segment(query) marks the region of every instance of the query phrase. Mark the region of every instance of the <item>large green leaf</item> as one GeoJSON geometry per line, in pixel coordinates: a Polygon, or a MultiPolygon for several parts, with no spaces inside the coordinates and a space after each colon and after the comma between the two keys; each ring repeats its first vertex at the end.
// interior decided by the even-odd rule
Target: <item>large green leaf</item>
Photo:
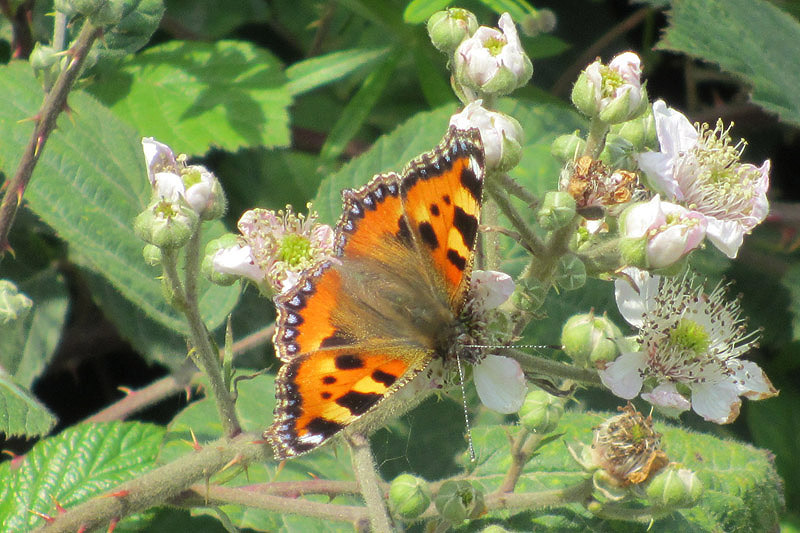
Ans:
{"type": "Polygon", "coordinates": [[[771,3],[764,0],[677,0],[672,3],[669,19],[670,25],[657,48],[681,52],[693,57],[718,64],[722,69],[735,75],[753,87],[752,101],[778,115],[782,120],[795,125],[800,125],[800,73],[797,67],[800,62],[800,23],[795,19],[771,3]]]}
{"type": "MultiPolygon", "coordinates": [[[[25,195],[29,208],[59,234],[69,245],[70,257],[80,265],[100,275],[127,299],[151,318],[171,330],[185,332],[185,321],[163,299],[157,270],[145,264],[141,256],[142,242],[133,233],[133,220],[144,207],[150,193],[138,136],[92,97],[80,91],[70,94],[71,117],[61,116],[56,130],[45,147],[25,195]]],[[[0,89],[6,96],[9,105],[0,106],[0,143],[5,149],[0,158],[0,170],[12,175],[33,127],[21,119],[35,115],[42,98],[42,92],[27,63],[14,62],[0,69],[0,89]]],[[[238,293],[237,287],[221,287],[201,282],[200,306],[203,318],[211,328],[219,325],[235,303],[238,293]]],[[[209,238],[225,231],[220,222],[207,224],[209,238]]]]}
{"type": "Polygon", "coordinates": [[[183,28],[187,28],[194,34],[200,36],[201,40],[211,40],[221,38],[229,34],[238,27],[247,24],[256,24],[269,20],[269,9],[267,3],[257,0],[227,0],[224,5],[224,9],[220,9],[220,5],[216,2],[199,2],[195,0],[166,0],[170,21],[178,21],[183,28]]]}
{"type": "Polygon", "coordinates": [[[0,367],[0,432],[8,436],[38,436],[47,434],[56,424],[56,419],[45,406],[40,403],[29,391],[23,388],[13,380],[11,376],[0,367]]]}
{"type": "Polygon", "coordinates": [[[288,115],[287,108],[292,103],[279,60],[268,51],[243,42],[221,41],[214,43],[172,41],[149,49],[124,63],[122,69],[90,86],[89,90],[117,114],[135,127],[141,136],[152,136],[182,152],[196,155],[205,153],[213,146],[233,151],[244,146],[284,146],[289,144],[288,115]]]}
{"type": "MultiPolygon", "coordinates": [[[[327,447],[305,456],[287,461],[281,469],[276,462],[248,465],[247,471],[233,475],[228,471],[221,473],[219,479],[212,477],[211,482],[224,482],[228,486],[250,485],[275,481],[289,481],[318,479],[353,480],[349,459],[336,456],[333,448],[327,447]]],[[[222,438],[221,426],[216,408],[209,397],[188,406],[170,423],[159,458],[159,462],[167,462],[188,453],[192,453],[192,432],[200,444],[222,438]]],[[[305,532],[318,531],[352,531],[352,525],[345,523],[321,523],[314,519],[286,514],[271,513],[263,510],[228,505],[221,507],[237,527],[265,531],[305,532]]],[[[236,408],[244,431],[262,432],[271,424],[274,405],[274,380],[272,376],[260,375],[252,379],[239,381],[236,408]]],[[[353,505],[356,500],[348,497],[338,497],[332,502],[353,505]]],[[[208,509],[195,509],[199,513],[217,514],[208,509]]]]}
{"type": "Polygon", "coordinates": [[[0,520],[4,531],[13,532],[29,531],[44,524],[44,519],[35,513],[57,515],[57,504],[69,508],[100,494],[151,469],[164,431],[161,427],[149,424],[113,422],[105,424],[84,424],[70,428],[60,434],[37,443],[29,453],[19,460],[0,464],[0,520]]]}

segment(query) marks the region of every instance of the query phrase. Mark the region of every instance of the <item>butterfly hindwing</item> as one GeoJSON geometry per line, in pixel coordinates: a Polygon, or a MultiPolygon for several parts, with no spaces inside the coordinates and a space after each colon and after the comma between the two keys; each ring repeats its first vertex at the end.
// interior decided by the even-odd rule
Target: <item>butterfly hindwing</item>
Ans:
{"type": "Polygon", "coordinates": [[[364,188],[343,191],[344,211],[335,231],[335,257],[303,272],[294,288],[275,298],[278,314],[274,342],[279,359],[284,362],[276,381],[277,404],[274,423],[266,433],[278,459],[309,452],[346,428],[379,417],[372,414],[384,400],[417,375],[436,356],[443,331],[452,328],[463,304],[469,280],[478,224],[483,177],[483,153],[478,132],[451,129],[439,147],[412,160],[401,175],[391,173],[376,175],[364,188]]]}

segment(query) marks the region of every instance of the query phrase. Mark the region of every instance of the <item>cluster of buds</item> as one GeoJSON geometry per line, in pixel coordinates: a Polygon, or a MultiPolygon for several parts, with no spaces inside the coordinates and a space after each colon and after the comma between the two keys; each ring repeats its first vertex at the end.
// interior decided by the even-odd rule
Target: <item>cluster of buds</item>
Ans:
{"type": "Polygon", "coordinates": [[[215,175],[201,165],[187,165],[185,156],[175,156],[170,148],[152,138],[144,138],[142,144],[152,193],[150,204],[135,220],[134,228],[138,236],[148,243],[162,249],[173,249],[182,247],[195,232],[200,222],[219,218],[225,213],[226,201],[221,186],[215,175]]]}
{"type": "Polygon", "coordinates": [[[533,70],[532,63],[524,51],[514,22],[507,12],[499,18],[499,29],[478,25],[475,15],[464,9],[452,8],[434,14],[428,21],[428,31],[434,46],[449,56],[449,64],[453,72],[452,81],[454,90],[466,107],[463,111],[452,118],[451,123],[461,129],[476,128],[480,130],[484,146],[487,169],[504,172],[517,165],[521,157],[522,137],[522,128],[514,118],[499,112],[487,110],[484,106],[492,107],[497,97],[508,94],[526,84],[530,80],[533,70]]]}

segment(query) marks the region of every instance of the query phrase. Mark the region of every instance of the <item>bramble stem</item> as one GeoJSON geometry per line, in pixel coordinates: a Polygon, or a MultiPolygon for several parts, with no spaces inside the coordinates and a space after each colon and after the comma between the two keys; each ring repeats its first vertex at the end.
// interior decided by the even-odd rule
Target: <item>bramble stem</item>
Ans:
{"type": "Polygon", "coordinates": [[[583,382],[587,384],[600,385],[602,383],[597,373],[591,370],[580,368],[567,364],[540,357],[534,356],[513,348],[507,347],[493,349],[493,353],[513,358],[520,363],[523,370],[553,378],[560,378],[583,382]]]}
{"type": "Polygon", "coordinates": [[[73,533],[77,531],[90,531],[101,528],[105,530],[112,518],[121,518],[166,502],[176,497],[190,486],[219,471],[226,465],[237,458],[243,464],[272,460],[271,447],[259,443],[260,436],[253,434],[242,434],[233,439],[220,439],[204,446],[198,451],[191,453],[118,486],[108,493],[93,498],[62,513],[53,513],[52,521],[37,530],[43,533],[73,533]]]}
{"type": "Polygon", "coordinates": [[[57,78],[52,88],[45,96],[43,104],[34,118],[35,127],[29,142],[23,153],[15,174],[6,184],[6,191],[0,203],[0,255],[10,249],[8,236],[19,206],[34,169],[49,137],[56,125],[56,120],[60,113],[67,108],[67,98],[79,75],[87,55],[94,42],[103,31],[86,20],[76,41],[69,53],[71,60],[57,78]]]}
{"type": "Polygon", "coordinates": [[[383,492],[380,485],[380,479],[376,470],[368,439],[364,434],[358,433],[347,435],[346,439],[351,449],[354,473],[361,489],[361,493],[365,501],[367,508],[373,533],[390,533],[394,530],[384,502],[383,492]]]}
{"type": "Polygon", "coordinates": [[[506,192],[495,179],[487,178],[485,187],[491,198],[495,201],[502,212],[509,220],[514,228],[519,234],[525,247],[533,253],[536,258],[541,258],[545,252],[544,245],[537,235],[531,230],[526,222],[512,204],[506,192]]]}
{"type": "Polygon", "coordinates": [[[194,349],[194,358],[201,368],[207,375],[223,427],[224,434],[230,439],[241,433],[241,427],[235,409],[235,401],[226,386],[217,352],[211,344],[208,331],[201,317],[197,297],[197,275],[199,271],[200,257],[199,251],[201,244],[199,228],[191,237],[185,248],[186,257],[185,262],[185,306],[183,310],[189,324],[191,342],[194,349]]]}

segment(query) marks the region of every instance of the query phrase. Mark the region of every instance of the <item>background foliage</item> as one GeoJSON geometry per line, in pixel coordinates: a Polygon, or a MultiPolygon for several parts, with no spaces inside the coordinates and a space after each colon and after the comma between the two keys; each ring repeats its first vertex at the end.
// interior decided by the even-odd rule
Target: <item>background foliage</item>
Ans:
{"type": "MultiPolygon", "coordinates": [[[[209,239],[233,228],[242,211],[255,206],[276,209],[313,201],[324,222],[334,222],[340,211],[340,189],[363,184],[376,172],[396,168],[439,141],[455,104],[443,58],[429,43],[423,21],[447,2],[388,0],[239,0],[220,3],[206,0],[141,0],[137,18],[106,34],[37,166],[9,240],[15,253],[0,262],[0,278],[13,280],[35,303],[28,317],[0,326],[0,400],[2,448],[51,463],[52,478],[30,478],[9,459],[0,466],[0,518],[29,527],[43,523],[38,515],[19,512],[21,502],[43,513],[53,512],[53,497],[67,507],[188,450],[188,427],[202,440],[220,436],[207,400],[186,404],[185,326],[175,311],[164,302],[156,270],[144,264],[131,222],[150,196],[139,138],[151,135],[215,170],[229,198],[228,217],[205,234],[209,239]],[[140,388],[173,375],[172,394],[135,416],[136,422],[74,425],[125,396],[117,387],[140,388]],[[67,446],[86,459],[66,473],[57,452],[67,446]],[[75,479],[75,490],[58,479],[75,479]]],[[[800,263],[798,259],[798,191],[791,182],[799,165],[800,10],[795,3],[763,0],[682,0],[627,3],[621,0],[536,1],[535,8],[551,8],[559,21],[554,32],[522,39],[535,68],[532,83],[501,105],[526,129],[523,159],[512,175],[537,194],[554,186],[559,166],[548,150],[553,137],[586,126],[565,101],[579,70],[600,54],[605,60],[628,48],[642,53],[651,99],[662,97],[694,120],[735,122],[734,135],[750,139],[747,160],[772,159],[772,217],[749,238],[734,264],[709,249],[695,258],[694,267],[712,278],[733,278],[753,327],[763,327],[762,347],[752,355],[781,391],[779,398],[745,405],[736,425],[721,427],[686,418],[703,433],[667,452],[698,471],[728,469],[703,503],[708,515],[686,513],[656,526],[665,532],[690,523],[697,530],[756,524],[760,517],[728,516],[740,499],[774,517],[782,506],[759,492],[751,480],[770,471],[766,454],[752,466],[732,446],[730,456],[699,456],[713,446],[709,435],[741,441],[771,451],[784,484],[787,509],[800,509],[800,471],[793,456],[800,447],[800,356],[800,263]]],[[[43,97],[42,85],[24,61],[36,41],[50,41],[52,3],[1,1],[0,29],[0,172],[12,176],[32,127],[23,120],[36,114],[43,97]],[[20,21],[8,15],[18,9],[31,12],[31,33],[19,49],[10,48],[20,21]]],[[[386,478],[410,469],[434,480],[464,468],[463,426],[456,403],[433,401],[375,434],[374,445],[386,478]],[[435,462],[421,451],[438,450],[435,462]]],[[[202,287],[201,310],[220,344],[223,320],[232,312],[236,340],[263,330],[273,319],[271,305],[252,291],[206,285],[202,287]]],[[[532,343],[557,343],[561,325],[571,313],[613,308],[609,285],[597,282],[580,291],[549,298],[546,315],[526,332],[532,343]]],[[[174,530],[220,531],[218,520],[174,510],[154,510],[122,522],[117,531],[174,530]]],[[[249,430],[259,431],[271,422],[273,386],[268,376],[245,383],[237,406],[249,430]]],[[[286,465],[284,479],[307,479],[308,472],[331,479],[351,480],[350,467],[329,449],[286,465]]],[[[307,520],[233,508],[224,510],[237,526],[260,531],[320,527],[307,520]]],[[[577,507],[561,514],[531,513],[515,516],[507,527],[601,527],[588,513],[577,507]]],[[[239,346],[237,363],[244,368],[277,368],[267,336],[239,346]]],[[[462,2],[486,25],[505,9],[520,20],[526,8],[520,1],[462,2]]],[[[568,438],[578,439],[600,418],[574,413],[562,422],[568,438]]],[[[529,473],[574,470],[546,450],[529,465],[529,473]]],[[[586,391],[578,399],[593,410],[613,409],[618,403],[608,395],[586,391]]],[[[479,449],[502,436],[489,424],[473,434],[479,449]]],[[[272,479],[275,465],[250,468],[250,483],[272,479]]],[[[503,466],[486,463],[477,467],[489,480],[503,466]]],[[[783,517],[786,528],[800,527],[800,517],[791,513],[783,517]]],[[[513,274],[519,267],[510,253],[505,268],[513,274]]],[[[547,475],[532,475],[527,482],[547,484],[547,475]]],[[[478,420],[498,424],[483,412],[478,420]]]]}

